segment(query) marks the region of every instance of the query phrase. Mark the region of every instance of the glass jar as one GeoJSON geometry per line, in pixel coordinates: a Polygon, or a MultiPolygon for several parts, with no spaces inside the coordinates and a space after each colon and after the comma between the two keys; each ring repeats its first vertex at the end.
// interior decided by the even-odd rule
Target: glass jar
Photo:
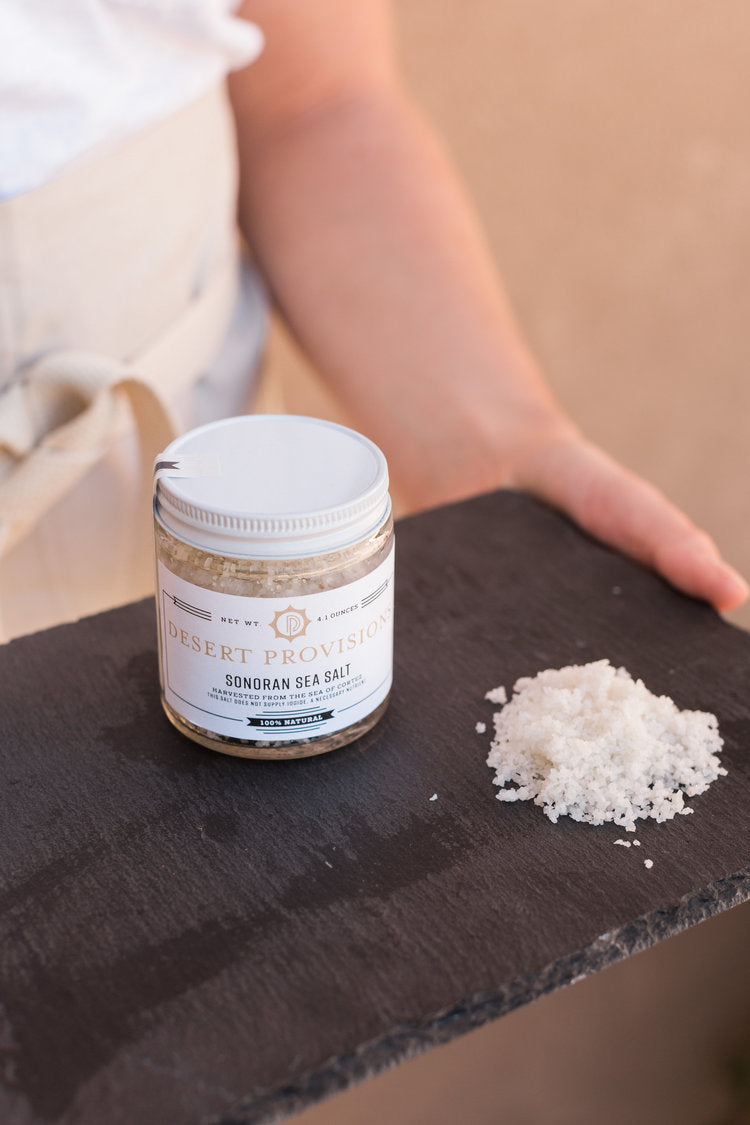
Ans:
{"type": "Polygon", "coordinates": [[[294,758],[319,754],[347,744],[371,729],[388,707],[392,679],[394,538],[387,468],[383,454],[371,441],[350,429],[323,420],[287,415],[256,415],[223,420],[192,431],[172,442],[156,462],[154,497],[157,601],[162,702],[169,720],[190,739],[222,753],[251,758],[294,758]]]}

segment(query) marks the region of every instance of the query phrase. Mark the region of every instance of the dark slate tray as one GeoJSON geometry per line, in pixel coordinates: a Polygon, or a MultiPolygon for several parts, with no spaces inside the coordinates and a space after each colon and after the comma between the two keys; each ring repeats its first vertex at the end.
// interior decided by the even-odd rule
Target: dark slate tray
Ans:
{"type": "Polygon", "coordinates": [[[588,540],[561,518],[521,495],[498,493],[401,522],[397,545],[397,679],[390,711],[379,727],[357,744],[321,758],[269,765],[224,757],[192,745],[169,726],[159,707],[152,603],[141,603],[0,647],[3,802],[1,854],[0,1047],[3,1056],[0,1119],[5,1125],[229,1125],[273,1121],[431,1045],[435,1045],[750,897],[750,637],[633,564],[588,540]],[[533,804],[499,804],[485,760],[490,736],[475,733],[476,720],[492,721],[484,691],[540,669],[606,657],[685,707],[713,710],[719,717],[729,774],[693,803],[695,814],[638,828],[641,849],[613,846],[622,830],[563,821],[554,827],[533,804]]]}

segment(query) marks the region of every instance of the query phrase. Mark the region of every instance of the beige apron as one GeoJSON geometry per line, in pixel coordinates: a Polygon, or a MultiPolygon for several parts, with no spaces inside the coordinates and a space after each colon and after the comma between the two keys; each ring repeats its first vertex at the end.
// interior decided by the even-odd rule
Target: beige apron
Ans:
{"type": "MultiPolygon", "coordinates": [[[[0,641],[147,595],[152,588],[151,475],[154,456],[182,429],[211,415],[194,413],[194,399],[203,393],[237,303],[239,270],[235,215],[236,173],[231,113],[221,89],[111,152],[78,165],[42,188],[0,205],[0,641]]],[[[231,407],[226,399],[214,413],[236,413],[244,386],[231,407]]]]}

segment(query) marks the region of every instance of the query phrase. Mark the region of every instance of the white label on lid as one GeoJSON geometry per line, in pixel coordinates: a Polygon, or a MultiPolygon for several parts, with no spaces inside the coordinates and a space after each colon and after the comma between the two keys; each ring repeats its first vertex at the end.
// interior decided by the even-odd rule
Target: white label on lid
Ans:
{"type": "Polygon", "coordinates": [[[162,684],[166,701],[182,718],[211,733],[242,740],[292,742],[340,731],[367,717],[388,695],[392,678],[394,552],[392,548],[387,559],[369,574],[346,585],[312,594],[254,597],[207,590],[177,577],[160,560],[157,569],[160,616],[162,684]]]}

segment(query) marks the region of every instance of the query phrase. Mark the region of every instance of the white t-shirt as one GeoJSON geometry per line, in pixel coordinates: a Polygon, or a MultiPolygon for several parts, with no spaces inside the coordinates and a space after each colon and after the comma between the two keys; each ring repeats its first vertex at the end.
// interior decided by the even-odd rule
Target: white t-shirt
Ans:
{"type": "Polygon", "coordinates": [[[0,7],[0,42],[3,51],[0,72],[0,199],[9,198],[45,184],[72,163],[96,155],[128,135],[159,120],[201,96],[233,70],[250,62],[262,51],[263,37],[258,27],[233,15],[237,0],[52,0],[2,0],[0,7]]]}

